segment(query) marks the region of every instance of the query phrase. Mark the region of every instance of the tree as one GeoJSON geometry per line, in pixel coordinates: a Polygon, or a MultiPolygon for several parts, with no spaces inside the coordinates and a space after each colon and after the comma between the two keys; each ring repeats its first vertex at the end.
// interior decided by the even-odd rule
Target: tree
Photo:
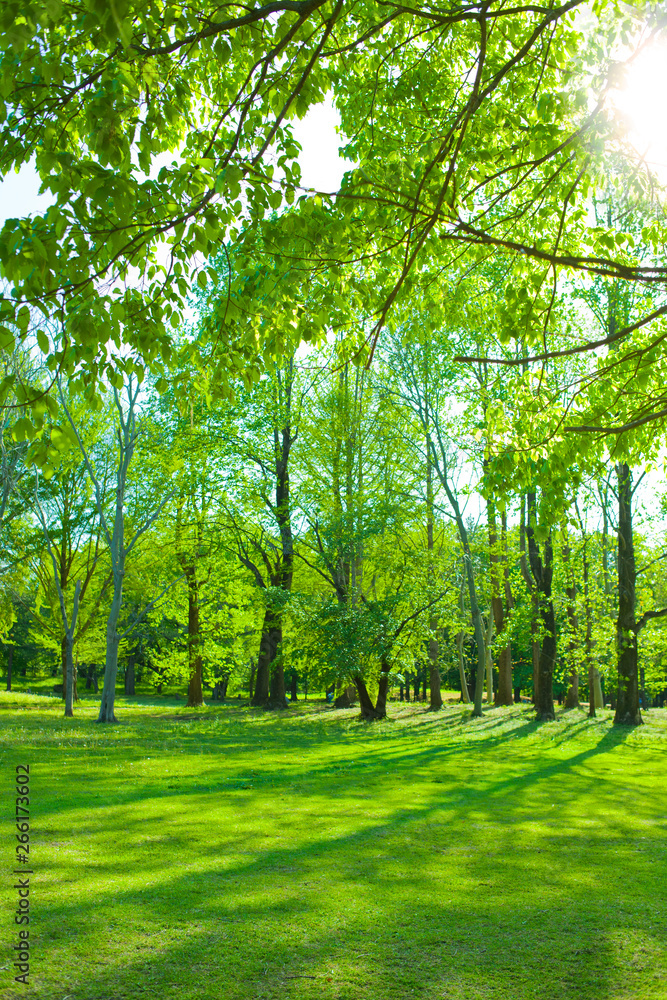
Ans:
{"type": "Polygon", "coordinates": [[[60,388],[60,402],[81,453],[86,471],[92,485],[96,509],[104,536],[111,565],[112,595],[106,626],[106,650],[104,680],[98,722],[112,723],[117,721],[114,710],[119,648],[121,640],[132,630],[132,625],[121,634],[118,627],[123,599],[123,590],[127,560],[140,539],[157,519],[168,501],[170,493],[156,502],[148,490],[148,510],[134,510],[135,520],[129,541],[126,537],[126,507],[129,471],[135,451],[140,430],[137,421],[137,406],[141,387],[139,381],[130,374],[125,387],[125,400],[117,387],[112,388],[115,414],[115,437],[118,450],[114,473],[113,501],[109,510],[105,483],[97,473],[84,439],[60,388]]]}

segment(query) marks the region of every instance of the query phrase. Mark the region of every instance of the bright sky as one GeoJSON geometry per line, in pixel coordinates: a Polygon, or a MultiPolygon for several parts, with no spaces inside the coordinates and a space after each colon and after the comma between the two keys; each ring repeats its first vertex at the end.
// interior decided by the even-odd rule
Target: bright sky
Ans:
{"type": "MultiPolygon", "coordinates": [[[[335,131],[341,119],[329,101],[311,109],[302,121],[293,121],[293,130],[295,137],[302,147],[302,152],[299,157],[302,173],[302,185],[326,192],[335,192],[339,187],[343,174],[353,165],[339,156],[338,151],[341,140],[335,131]]],[[[7,218],[14,218],[43,212],[52,200],[50,193],[39,196],[40,182],[34,167],[24,165],[19,174],[11,173],[0,182],[0,228],[7,218]]]]}
{"type": "Polygon", "coordinates": [[[661,183],[667,183],[667,41],[654,41],[644,48],[627,68],[622,85],[611,92],[610,101],[616,117],[638,155],[644,158],[661,183]]]}

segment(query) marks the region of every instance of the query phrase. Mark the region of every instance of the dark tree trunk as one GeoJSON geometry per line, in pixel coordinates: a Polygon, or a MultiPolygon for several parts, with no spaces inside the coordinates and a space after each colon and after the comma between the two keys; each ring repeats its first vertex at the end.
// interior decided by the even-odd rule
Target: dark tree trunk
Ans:
{"type": "Polygon", "coordinates": [[[291,679],[290,698],[291,702],[295,702],[299,699],[297,697],[298,677],[296,671],[292,671],[291,679]]]}
{"type": "Polygon", "coordinates": [[[386,718],[386,707],[389,684],[390,665],[384,659],[381,664],[381,671],[379,681],[378,694],[375,709],[375,719],[386,718]]]}
{"type": "Polygon", "coordinates": [[[386,697],[388,685],[388,674],[384,673],[384,679],[381,673],[377,702],[377,706],[374,706],[367,689],[364,679],[359,675],[354,677],[354,683],[359,697],[361,713],[362,718],[370,721],[386,717],[386,697]]]}
{"type": "MultiPolygon", "coordinates": [[[[568,655],[570,670],[570,683],[565,699],[565,709],[579,708],[579,669],[576,661],[577,657],[579,626],[578,617],[576,613],[576,587],[574,579],[570,578],[565,589],[567,601],[566,610],[570,631],[568,646],[568,655]]],[[[570,556],[571,552],[570,547],[566,543],[563,547],[563,563],[566,574],[571,574],[570,556]]]]}
{"type": "Polygon", "coordinates": [[[429,644],[429,680],[430,700],[429,709],[436,712],[442,708],[443,702],[441,690],[441,680],[438,662],[438,646],[437,641],[431,640],[429,644]]]}
{"type": "MultiPolygon", "coordinates": [[[[427,422],[426,431],[427,491],[427,531],[428,573],[429,587],[433,586],[434,521],[433,502],[432,465],[431,445],[429,424],[428,399],[427,394],[426,405],[426,418],[427,422]]],[[[429,628],[431,635],[429,642],[429,688],[430,702],[429,707],[431,711],[439,711],[442,707],[441,680],[439,668],[439,653],[438,642],[435,636],[437,621],[435,617],[431,615],[429,623],[429,628]]]]}
{"type": "Polygon", "coordinates": [[[282,629],[281,627],[277,654],[271,669],[270,682],[270,691],[269,706],[272,708],[287,708],[289,704],[286,695],[284,671],[283,658],[281,649],[282,645],[282,629]]]}
{"type": "Polygon", "coordinates": [[[362,676],[355,676],[354,681],[359,698],[361,714],[364,719],[372,720],[376,718],[375,711],[373,704],[362,676]]]}
{"type": "Polygon", "coordinates": [[[73,642],[70,635],[64,636],[65,648],[66,677],[65,692],[65,717],[73,717],[74,672],[73,649],[73,642]]]}
{"type": "MultiPolygon", "coordinates": [[[[501,594],[503,586],[502,565],[503,559],[499,549],[496,524],[495,505],[490,498],[487,503],[491,588],[491,607],[496,634],[500,638],[506,627],[505,611],[501,594]]],[[[504,706],[513,704],[511,647],[508,643],[500,649],[498,660],[498,687],[495,693],[494,702],[495,706],[504,706]]],[[[506,582],[505,589],[510,585],[506,582]]]]}
{"type": "Polygon", "coordinates": [[[7,646],[7,675],[6,690],[11,692],[12,676],[12,671],[14,647],[12,643],[7,646]]]}
{"type": "Polygon", "coordinates": [[[539,608],[543,631],[543,638],[539,661],[538,680],[538,688],[536,702],[537,718],[544,721],[556,719],[553,698],[553,673],[556,656],[556,637],[554,608],[552,599],[553,555],[551,530],[546,538],[543,547],[544,559],[540,553],[540,548],[535,536],[536,502],[535,493],[530,493],[527,498],[528,504],[528,514],[526,522],[526,534],[528,543],[530,566],[535,585],[535,589],[539,596],[539,608]]]}
{"type": "Polygon", "coordinates": [[[124,691],[126,696],[135,696],[135,655],[131,654],[128,658],[126,666],[124,682],[124,691]]]}
{"type": "Polygon", "coordinates": [[[201,640],[199,603],[199,582],[196,575],[196,568],[190,564],[185,570],[188,589],[188,658],[190,678],[189,679],[187,707],[193,707],[203,706],[201,640]]]}
{"type": "Polygon", "coordinates": [[[279,617],[271,608],[267,608],[265,613],[257,663],[255,687],[251,703],[255,706],[264,706],[268,704],[270,697],[271,675],[271,667],[278,654],[282,639],[282,631],[279,617]]]}
{"type": "Polygon", "coordinates": [[[419,672],[416,672],[413,676],[413,702],[419,702],[420,686],[420,679],[419,672]]]}
{"type": "Polygon", "coordinates": [[[639,700],[637,626],[635,614],[636,600],[636,571],[633,536],[632,515],[632,473],[627,463],[622,463],[617,466],[619,506],[618,535],[618,584],[619,600],[617,626],[618,686],[614,723],[636,726],[642,724],[639,700]]]}
{"type": "Polygon", "coordinates": [[[255,660],[251,660],[251,670],[249,682],[249,698],[251,702],[254,694],[255,679],[256,673],[256,665],[254,661],[255,660]]]}
{"type": "Polygon", "coordinates": [[[521,703],[521,688],[519,687],[515,687],[514,690],[514,703],[518,704],[521,703]]]}
{"type": "Polygon", "coordinates": [[[334,704],[336,708],[351,708],[356,700],[356,689],[355,685],[348,685],[345,689],[335,700],[334,704]]]}

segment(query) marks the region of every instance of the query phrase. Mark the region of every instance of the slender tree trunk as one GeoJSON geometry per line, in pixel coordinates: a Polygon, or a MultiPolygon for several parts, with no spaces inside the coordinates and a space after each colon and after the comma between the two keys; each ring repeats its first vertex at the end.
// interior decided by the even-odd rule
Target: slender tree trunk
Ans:
{"type": "Polygon", "coordinates": [[[124,573],[124,560],[122,555],[118,553],[115,560],[115,565],[113,569],[113,595],[106,626],[106,652],[104,677],[100,708],[97,721],[101,723],[114,723],[118,721],[115,715],[115,700],[118,665],[118,656],[120,641],[118,626],[122,604],[122,593],[124,573]]]}
{"type": "Polygon", "coordinates": [[[617,466],[619,506],[618,539],[618,581],[619,603],[617,624],[618,688],[616,709],[614,723],[637,726],[643,723],[639,702],[638,653],[635,610],[636,602],[636,571],[633,536],[632,515],[632,474],[628,463],[621,463],[617,466]]]}
{"type": "Polygon", "coordinates": [[[526,514],[528,503],[527,496],[521,497],[520,548],[521,555],[520,564],[523,577],[531,597],[531,619],[530,623],[532,663],[532,703],[537,708],[539,700],[539,671],[540,649],[538,639],[539,597],[534,579],[529,566],[526,548],[526,524],[527,518],[526,514]]]}
{"type": "Polygon", "coordinates": [[[124,689],[126,696],[135,696],[135,657],[132,653],[128,658],[126,667],[124,689]]]}
{"type": "Polygon", "coordinates": [[[73,646],[73,639],[72,635],[68,633],[65,637],[66,680],[65,691],[65,717],[73,717],[73,693],[74,671],[73,646]]]}
{"type": "Polygon", "coordinates": [[[7,647],[7,676],[6,691],[12,691],[12,672],[14,648],[14,644],[9,644],[7,647]]]}
{"type": "Polygon", "coordinates": [[[249,697],[250,701],[252,701],[254,693],[256,670],[256,665],[254,659],[251,659],[251,670],[249,682],[249,697]]]}
{"type": "Polygon", "coordinates": [[[569,627],[568,656],[570,671],[570,681],[565,700],[565,709],[579,708],[579,668],[577,662],[579,624],[576,609],[576,587],[570,559],[571,554],[570,545],[566,543],[562,549],[563,567],[568,578],[565,590],[567,600],[566,611],[569,627]]]}
{"type": "Polygon", "coordinates": [[[199,606],[199,582],[196,575],[196,568],[193,564],[186,568],[186,576],[188,588],[188,647],[189,679],[187,707],[201,707],[203,703],[202,678],[201,629],[199,606]]]}
{"type": "Polygon", "coordinates": [[[546,721],[556,719],[553,700],[553,673],[556,656],[556,637],[555,614],[552,598],[553,554],[551,530],[544,541],[542,557],[535,535],[536,496],[532,492],[527,498],[528,504],[528,514],[526,524],[530,564],[536,591],[539,595],[539,607],[543,633],[539,664],[537,702],[536,700],[537,718],[546,721]]]}
{"type": "Polygon", "coordinates": [[[381,665],[381,671],[379,680],[378,693],[375,709],[375,716],[377,719],[386,717],[386,707],[389,682],[390,664],[383,658],[381,665]]]}
{"type": "MultiPolygon", "coordinates": [[[[503,515],[503,546],[500,552],[498,548],[495,505],[492,499],[488,499],[487,504],[491,589],[491,616],[496,633],[500,639],[506,627],[505,611],[501,594],[503,587],[503,574],[500,567],[505,564],[504,569],[507,570],[505,555],[506,545],[506,519],[503,515]]],[[[511,647],[508,643],[500,648],[498,659],[498,688],[495,695],[495,704],[499,706],[512,705],[513,699],[511,647]]],[[[504,582],[508,613],[510,608],[511,593],[509,589],[509,578],[506,572],[504,582]]],[[[487,687],[488,685],[488,664],[487,666],[487,687]]]]}
{"type": "Polygon", "coordinates": [[[493,664],[491,642],[492,644],[494,623],[493,615],[490,612],[484,637],[485,641],[485,666],[486,688],[486,696],[487,704],[493,703],[493,664]]]}

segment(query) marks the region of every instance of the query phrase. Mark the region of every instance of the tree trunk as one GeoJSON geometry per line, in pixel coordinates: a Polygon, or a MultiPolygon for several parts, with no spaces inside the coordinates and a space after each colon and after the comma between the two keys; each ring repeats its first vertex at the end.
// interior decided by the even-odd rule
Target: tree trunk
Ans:
{"type": "Polygon", "coordinates": [[[441,680],[438,662],[438,644],[436,640],[429,641],[429,682],[430,700],[429,709],[432,711],[437,711],[441,709],[443,705],[441,689],[441,680]]]}
{"type": "Polygon", "coordinates": [[[270,707],[283,709],[289,707],[286,695],[283,658],[282,653],[282,628],[280,628],[280,635],[279,644],[277,648],[277,654],[272,666],[270,676],[270,694],[269,703],[270,707]]]}
{"type": "Polygon", "coordinates": [[[202,678],[201,631],[199,605],[199,583],[196,573],[196,566],[192,564],[185,568],[188,591],[188,654],[189,676],[187,707],[201,707],[203,703],[202,678]]]}
{"type": "Polygon", "coordinates": [[[276,657],[282,638],[282,631],[278,617],[271,608],[267,608],[265,612],[256,670],[255,687],[251,703],[255,706],[264,706],[268,704],[270,696],[271,666],[276,657]]]}
{"type": "Polygon", "coordinates": [[[381,671],[379,680],[378,693],[375,709],[375,718],[386,718],[386,706],[389,683],[390,665],[383,659],[381,666],[381,671]]]}
{"type": "Polygon", "coordinates": [[[494,619],[492,614],[489,614],[487,626],[485,630],[485,664],[486,686],[486,696],[487,704],[493,703],[493,665],[491,644],[493,636],[494,619]]]}
{"type": "Polygon", "coordinates": [[[567,599],[566,611],[569,627],[568,655],[570,670],[570,683],[565,699],[565,709],[579,708],[579,670],[577,662],[577,657],[579,626],[576,610],[576,585],[573,577],[570,559],[571,551],[568,543],[563,546],[562,552],[563,564],[566,575],[570,576],[564,591],[567,599]]]}
{"type": "Polygon", "coordinates": [[[69,632],[64,636],[65,644],[66,676],[65,693],[65,717],[73,717],[74,670],[73,647],[73,637],[69,632]]]}
{"type": "Polygon", "coordinates": [[[98,691],[98,685],[96,673],[96,667],[94,663],[90,663],[88,667],[86,683],[86,689],[92,689],[97,695],[98,691]]]}
{"type": "Polygon", "coordinates": [[[113,582],[114,590],[106,628],[106,652],[104,677],[100,708],[97,721],[101,723],[114,723],[118,721],[115,715],[115,699],[118,664],[118,655],[120,640],[118,632],[118,622],[122,605],[122,592],[124,573],[124,563],[121,557],[120,564],[117,560],[113,573],[113,582]]]}
{"type": "Polygon", "coordinates": [[[135,696],[135,655],[131,654],[128,658],[126,666],[124,682],[124,691],[126,696],[135,696]]]}
{"type": "Polygon", "coordinates": [[[638,651],[635,611],[636,601],[635,583],[636,575],[632,519],[632,473],[627,463],[621,463],[617,466],[619,506],[618,535],[618,587],[619,599],[617,624],[618,688],[616,709],[614,723],[636,726],[643,723],[639,704],[638,651]]]}
{"type": "MultiPolygon", "coordinates": [[[[509,588],[509,572],[502,573],[501,566],[507,571],[505,552],[506,548],[506,517],[503,515],[503,545],[502,552],[499,551],[497,534],[495,506],[492,499],[487,499],[487,512],[489,543],[491,589],[491,615],[496,633],[500,638],[505,629],[506,623],[502,596],[503,582],[505,591],[508,613],[510,609],[511,592],[509,588]]],[[[500,648],[498,659],[498,686],[494,702],[498,707],[513,704],[511,646],[507,644],[500,648]]],[[[488,694],[488,673],[489,667],[487,661],[487,696],[488,694]]]]}
{"type": "Polygon", "coordinates": [[[298,677],[296,671],[292,671],[291,679],[290,700],[295,703],[298,700],[297,695],[298,677]]]}
{"type": "Polygon", "coordinates": [[[356,675],[353,679],[359,697],[361,714],[364,719],[371,720],[376,718],[375,710],[364,680],[360,675],[356,675]]]}
{"type": "Polygon", "coordinates": [[[256,665],[253,658],[251,661],[251,670],[249,682],[249,698],[251,702],[254,694],[254,690],[256,671],[256,665]]]}
{"type": "Polygon", "coordinates": [[[11,692],[12,676],[12,671],[14,647],[12,643],[7,646],[7,675],[6,690],[11,692]]]}
{"type": "Polygon", "coordinates": [[[530,627],[531,633],[532,671],[532,701],[537,709],[539,697],[539,668],[540,648],[537,640],[539,608],[539,597],[533,575],[529,565],[526,549],[527,517],[527,510],[530,502],[528,496],[522,496],[521,501],[520,528],[520,549],[521,555],[520,564],[523,577],[531,596],[531,618],[530,627]]]}
{"type": "Polygon", "coordinates": [[[388,687],[388,670],[383,661],[376,706],[374,707],[364,680],[360,675],[354,676],[354,682],[359,698],[362,718],[371,721],[386,717],[386,699],[388,687]]]}
{"type": "Polygon", "coordinates": [[[526,534],[528,541],[530,567],[535,583],[535,589],[539,596],[539,608],[543,632],[543,637],[539,660],[537,697],[536,702],[537,718],[544,721],[555,720],[555,712],[553,700],[553,673],[557,650],[554,606],[552,601],[553,553],[551,529],[545,539],[543,548],[544,558],[542,558],[535,534],[536,500],[535,493],[530,493],[527,498],[526,534]]]}

